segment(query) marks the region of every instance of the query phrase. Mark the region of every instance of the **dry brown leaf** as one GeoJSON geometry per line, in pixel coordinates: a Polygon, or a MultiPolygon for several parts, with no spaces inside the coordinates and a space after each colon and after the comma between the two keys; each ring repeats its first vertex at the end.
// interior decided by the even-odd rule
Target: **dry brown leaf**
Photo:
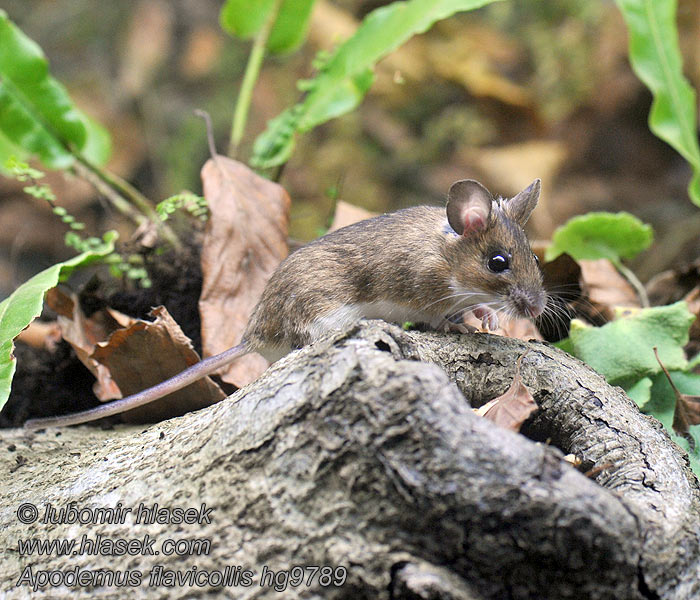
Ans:
{"type": "Polygon", "coordinates": [[[700,285],[692,290],[684,297],[684,301],[687,303],[689,311],[696,317],[691,326],[689,332],[689,343],[686,347],[686,350],[690,356],[693,356],[699,352],[700,352],[700,285]]]}
{"type": "MultiPolygon", "coordinates": [[[[47,304],[58,313],[58,322],[64,339],[72,346],[80,360],[97,378],[92,390],[100,400],[105,401],[130,395],[159,383],[178,373],[200,360],[188,339],[163,306],[153,310],[156,321],[152,322],[135,319],[109,308],[96,311],[86,318],[75,294],[67,294],[57,287],[47,293],[47,304]]],[[[207,406],[222,399],[226,396],[212,380],[205,378],[156,402],[124,413],[124,420],[132,422],[154,421],[181,415],[186,412],[207,406]]]]}
{"type": "MultiPolygon", "coordinates": [[[[568,321],[567,314],[593,324],[601,325],[620,316],[620,308],[636,308],[640,306],[636,292],[627,281],[607,259],[576,261],[567,254],[562,254],[552,261],[543,263],[544,286],[552,298],[549,303],[555,302],[559,305],[554,312],[561,313],[561,320],[555,322],[555,326],[564,328],[568,321]]],[[[533,251],[543,258],[547,242],[536,241],[532,245],[533,251]]]]}
{"type": "Polygon", "coordinates": [[[651,279],[646,287],[651,305],[667,305],[682,299],[686,302],[691,313],[695,315],[696,319],[691,326],[689,333],[689,343],[686,347],[687,353],[692,356],[700,352],[700,258],[689,264],[684,264],[671,270],[664,271],[651,279]]]}
{"type": "Polygon", "coordinates": [[[538,321],[539,330],[548,341],[557,341],[567,336],[570,321],[574,316],[587,323],[603,323],[604,319],[584,294],[581,285],[581,266],[567,254],[562,254],[552,261],[545,261],[544,257],[546,248],[550,242],[534,241],[531,248],[539,258],[544,281],[544,287],[549,297],[545,316],[538,321]]]}
{"type": "Polygon", "coordinates": [[[60,326],[54,321],[47,322],[35,320],[17,336],[17,340],[30,346],[35,348],[53,350],[61,338],[60,326]]]}
{"type": "Polygon", "coordinates": [[[700,396],[683,394],[678,390],[665,366],[659,358],[657,348],[653,348],[657,360],[667,379],[676,397],[676,402],[673,419],[672,427],[675,432],[686,439],[690,445],[691,453],[695,448],[695,441],[693,437],[689,435],[689,427],[696,425],[700,425],[700,396]]]}
{"type": "MultiPolygon", "coordinates": [[[[245,165],[222,155],[207,161],[201,172],[205,196],[211,213],[206,229],[201,258],[203,282],[199,305],[202,327],[202,340],[203,354],[209,356],[219,353],[239,343],[250,316],[271,274],[288,253],[287,240],[290,200],[284,188],[256,174],[245,165]]],[[[237,360],[221,375],[223,380],[240,387],[256,379],[268,366],[267,361],[257,354],[250,354],[237,360]]]]}
{"type": "Polygon", "coordinates": [[[633,288],[609,261],[605,259],[597,260],[582,260],[578,261],[581,268],[581,286],[591,304],[606,320],[612,320],[615,316],[617,307],[640,307],[639,299],[633,288]]]}
{"type": "MultiPolygon", "coordinates": [[[[499,326],[497,329],[487,332],[496,335],[520,339],[526,341],[533,339],[544,340],[536,326],[530,319],[522,318],[514,318],[499,322],[499,326]]],[[[465,314],[464,323],[477,329],[481,329],[482,321],[471,313],[465,314]]]]}
{"type": "Polygon", "coordinates": [[[110,314],[100,309],[87,318],[81,308],[77,296],[73,294],[67,294],[57,287],[49,291],[46,296],[47,305],[58,314],[57,320],[62,336],[73,348],[78,358],[90,371],[97,378],[92,390],[100,401],[105,401],[122,397],[122,392],[113,379],[109,370],[92,357],[96,344],[107,339],[111,333],[120,328],[120,325],[110,314]]]}
{"type": "Polygon", "coordinates": [[[646,286],[647,294],[652,305],[664,305],[673,303],[692,293],[700,284],[700,259],[698,259],[688,264],[683,264],[673,269],[664,271],[656,275],[650,280],[646,286]]]}
{"type": "Polygon", "coordinates": [[[549,242],[539,241],[531,242],[532,251],[539,257],[544,280],[544,285],[548,291],[557,292],[563,292],[567,295],[570,294],[577,299],[581,296],[580,280],[581,278],[581,267],[574,259],[567,254],[562,254],[550,262],[544,259],[546,247],[549,246],[549,242]]]}
{"type": "Polygon", "coordinates": [[[503,427],[517,432],[528,418],[538,407],[530,393],[522,382],[520,371],[522,359],[528,354],[529,350],[518,358],[516,365],[516,371],[512,382],[508,390],[502,395],[492,400],[475,411],[479,415],[484,417],[503,427]]]}
{"type": "Polygon", "coordinates": [[[354,223],[376,216],[376,214],[341,200],[336,203],[335,212],[332,223],[328,231],[331,232],[354,223]]]}
{"type": "MultiPolygon", "coordinates": [[[[106,342],[98,343],[91,357],[108,369],[125,397],[162,382],[198,362],[199,358],[190,341],[164,307],[160,306],[152,310],[155,321],[134,320],[128,327],[116,330],[106,342]]],[[[122,418],[128,422],[151,422],[173,417],[214,404],[226,397],[225,393],[207,376],[176,392],[151,403],[123,413],[122,418]]]]}

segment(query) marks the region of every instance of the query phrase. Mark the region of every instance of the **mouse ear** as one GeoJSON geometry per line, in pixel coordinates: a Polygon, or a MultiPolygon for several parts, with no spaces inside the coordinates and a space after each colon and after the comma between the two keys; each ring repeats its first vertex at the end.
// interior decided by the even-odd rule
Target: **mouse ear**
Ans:
{"type": "Polygon", "coordinates": [[[525,225],[537,204],[539,198],[541,187],[541,179],[535,179],[532,184],[512,198],[504,203],[504,209],[508,216],[515,221],[521,226],[525,225]]]}
{"type": "Polygon", "coordinates": [[[451,228],[460,235],[468,235],[473,232],[484,230],[488,223],[493,199],[489,191],[485,187],[475,180],[461,180],[452,184],[448,192],[448,199],[446,207],[447,218],[451,228]]]}

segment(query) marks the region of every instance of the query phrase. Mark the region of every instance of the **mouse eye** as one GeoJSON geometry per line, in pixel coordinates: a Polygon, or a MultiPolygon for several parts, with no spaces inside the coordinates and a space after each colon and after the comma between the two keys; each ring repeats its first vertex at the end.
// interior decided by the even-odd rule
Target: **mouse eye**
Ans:
{"type": "Polygon", "coordinates": [[[496,273],[500,273],[503,272],[509,268],[509,256],[507,253],[500,251],[496,251],[491,254],[488,259],[487,265],[489,270],[496,273]]]}
{"type": "Polygon", "coordinates": [[[540,263],[539,256],[538,258],[537,254],[533,253],[533,256],[535,261],[538,266],[540,263]]]}

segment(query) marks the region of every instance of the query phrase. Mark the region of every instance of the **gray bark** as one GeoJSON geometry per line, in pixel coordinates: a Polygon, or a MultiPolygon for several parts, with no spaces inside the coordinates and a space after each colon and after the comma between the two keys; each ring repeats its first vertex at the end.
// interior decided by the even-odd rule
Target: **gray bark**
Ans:
{"type": "Polygon", "coordinates": [[[3,482],[0,516],[4,553],[0,565],[0,587],[11,598],[38,597],[26,585],[14,586],[26,570],[141,570],[142,584],[126,591],[115,586],[43,588],[48,597],[220,598],[457,599],[663,598],[680,600],[700,597],[700,490],[684,455],[654,420],[641,414],[620,389],[612,387],[581,363],[550,346],[479,334],[462,336],[405,331],[376,321],[294,353],[271,367],[259,380],[215,406],[149,427],[119,426],[107,432],[90,426],[32,433],[3,431],[3,482]],[[128,517],[123,524],[22,524],[16,511],[23,502],[35,503],[42,517],[47,503],[61,509],[71,502],[78,508],[153,506],[211,508],[211,523],[146,525],[128,517]],[[95,538],[98,534],[110,538],[154,538],[156,551],[166,539],[211,539],[210,553],[198,556],[18,555],[18,539],[95,538]],[[541,409],[519,435],[474,415],[467,401],[477,406],[504,392],[512,380],[516,359],[529,347],[520,372],[541,409]],[[223,570],[227,566],[252,570],[252,586],[149,586],[149,574],[156,565],[182,572],[223,570]],[[348,576],[343,586],[321,586],[318,578],[280,593],[260,583],[263,570],[288,571],[295,565],[345,566],[348,576]],[[562,460],[562,452],[578,454],[597,474],[590,479],[562,460]]]}

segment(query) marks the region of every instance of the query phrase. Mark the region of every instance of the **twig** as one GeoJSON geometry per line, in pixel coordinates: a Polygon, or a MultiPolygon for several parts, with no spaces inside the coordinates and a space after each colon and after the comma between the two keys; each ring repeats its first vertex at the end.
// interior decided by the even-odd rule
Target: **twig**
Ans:
{"type": "Polygon", "coordinates": [[[76,161],[73,166],[77,174],[95,187],[99,193],[106,197],[113,206],[122,214],[133,221],[137,226],[141,226],[149,221],[143,214],[138,211],[127,201],[98,176],[79,161],[76,161]]]}
{"type": "Polygon", "coordinates": [[[161,220],[149,200],[129,183],[120,177],[96,166],[80,156],[76,156],[75,168],[78,173],[89,181],[115,205],[118,209],[126,214],[130,212],[136,213],[134,207],[141,211],[140,220],[136,221],[141,226],[146,220],[154,224],[167,242],[177,249],[182,247],[181,242],[169,226],[161,220]]]}
{"type": "Polygon", "coordinates": [[[215,160],[218,154],[215,143],[213,132],[213,128],[211,118],[208,112],[200,109],[195,109],[194,112],[195,115],[202,118],[205,121],[207,138],[210,155],[213,160],[215,160]]]}
{"type": "Polygon", "coordinates": [[[631,269],[630,269],[617,260],[614,265],[634,288],[640,300],[641,306],[647,309],[650,305],[646,290],[644,286],[631,269]]]}

